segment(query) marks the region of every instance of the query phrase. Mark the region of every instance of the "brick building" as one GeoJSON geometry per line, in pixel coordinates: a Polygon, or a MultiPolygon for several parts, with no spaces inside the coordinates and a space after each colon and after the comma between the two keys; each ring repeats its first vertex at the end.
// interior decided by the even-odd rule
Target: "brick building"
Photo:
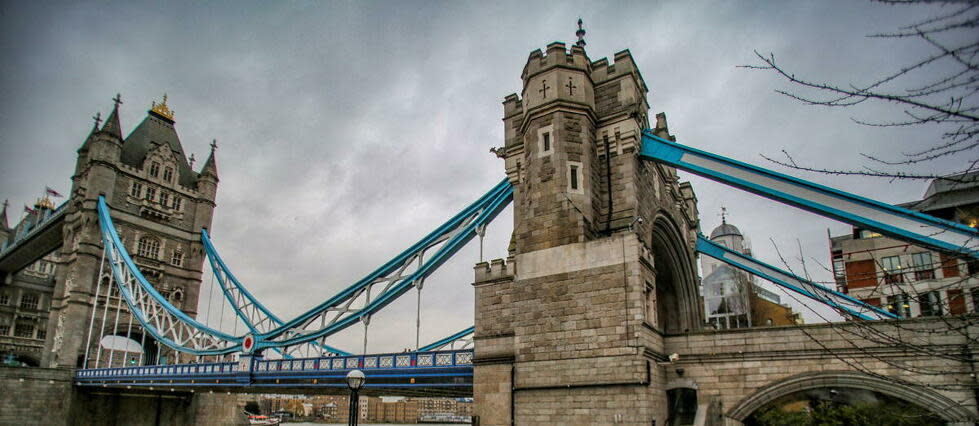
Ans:
{"type": "MultiPolygon", "coordinates": [[[[871,231],[854,227],[850,234],[830,237],[832,268],[838,289],[870,304],[882,307],[902,317],[954,315],[979,311],[979,279],[974,277],[979,270],[979,264],[965,261],[943,253],[890,238],[871,231]]],[[[901,205],[906,208],[944,219],[974,227],[979,219],[979,173],[970,173],[931,181],[922,199],[901,205]]]]}

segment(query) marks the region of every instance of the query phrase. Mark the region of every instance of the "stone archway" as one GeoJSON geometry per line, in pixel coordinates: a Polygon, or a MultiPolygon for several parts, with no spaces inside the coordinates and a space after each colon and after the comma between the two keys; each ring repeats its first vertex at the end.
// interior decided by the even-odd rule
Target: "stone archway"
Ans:
{"type": "Polygon", "coordinates": [[[681,333],[700,329],[703,322],[702,303],[698,294],[696,275],[691,251],[687,246],[679,227],[670,217],[661,212],[653,221],[651,241],[655,272],[656,304],[657,319],[660,330],[667,334],[681,333]]]}
{"type": "Polygon", "coordinates": [[[928,389],[911,387],[868,374],[854,371],[825,371],[804,373],[787,378],[764,387],[743,399],[725,415],[740,422],[742,422],[759,409],[781,397],[805,390],[830,387],[841,387],[861,389],[877,392],[915,404],[930,411],[951,423],[972,424],[975,420],[972,413],[966,408],[947,397],[928,389]]]}

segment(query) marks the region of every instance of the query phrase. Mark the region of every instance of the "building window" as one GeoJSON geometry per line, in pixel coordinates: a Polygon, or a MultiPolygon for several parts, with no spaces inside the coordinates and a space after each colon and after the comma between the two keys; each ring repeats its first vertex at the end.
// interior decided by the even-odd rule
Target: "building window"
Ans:
{"type": "Polygon", "coordinates": [[[172,204],[172,208],[175,210],[180,210],[182,206],[182,198],[176,195],[173,198],[172,204]]]}
{"type": "Polygon", "coordinates": [[[10,300],[10,295],[5,293],[4,294],[0,294],[0,305],[8,305],[10,300]]]}
{"type": "Polygon", "coordinates": [[[169,193],[165,191],[161,191],[160,194],[159,203],[164,206],[168,206],[170,204],[169,193]]]}
{"type": "Polygon", "coordinates": [[[149,172],[150,176],[154,177],[158,177],[160,169],[160,164],[157,162],[152,162],[150,168],[149,172]]]}
{"type": "Polygon", "coordinates": [[[0,325],[0,336],[5,336],[9,335],[10,329],[9,325],[3,324],[4,325],[0,325]]]}
{"type": "Polygon", "coordinates": [[[653,285],[647,282],[645,286],[644,298],[645,304],[645,319],[646,323],[653,324],[656,313],[655,300],[655,293],[653,285]]]}
{"type": "Polygon", "coordinates": [[[538,157],[550,156],[552,154],[554,142],[553,137],[553,125],[549,125],[537,129],[538,157]]]}
{"type": "Polygon", "coordinates": [[[921,316],[939,316],[943,315],[940,292],[936,291],[932,291],[919,294],[919,302],[921,310],[921,316]]]}
{"type": "Polygon", "coordinates": [[[131,189],[131,193],[130,191],[131,196],[138,198],[141,196],[142,192],[142,184],[138,182],[133,182],[131,189]]]}
{"type": "Polygon", "coordinates": [[[42,340],[46,339],[46,330],[39,330],[38,329],[36,338],[42,340]]]}
{"type": "Polygon", "coordinates": [[[910,304],[906,295],[903,294],[887,297],[887,303],[886,307],[887,311],[896,315],[901,318],[907,318],[911,316],[910,304]]]}
{"type": "Polygon", "coordinates": [[[20,308],[30,310],[37,310],[39,300],[38,296],[34,294],[26,293],[21,296],[20,308]]]}
{"type": "Polygon", "coordinates": [[[175,266],[180,266],[182,265],[183,257],[184,257],[182,252],[181,251],[177,251],[175,250],[172,254],[171,260],[171,264],[175,266]]]}
{"type": "Polygon", "coordinates": [[[572,190],[576,190],[579,188],[578,167],[574,165],[570,165],[570,185],[572,190]]]}
{"type": "Polygon", "coordinates": [[[973,310],[974,313],[979,313],[979,287],[975,288],[973,288],[970,292],[972,298],[973,310]]]}
{"type": "Polygon", "coordinates": [[[837,285],[837,288],[842,290],[846,288],[846,276],[845,265],[844,261],[842,257],[834,257],[832,263],[833,270],[835,281],[837,285]]]}
{"type": "Polygon", "coordinates": [[[15,328],[15,334],[14,332],[15,337],[28,338],[32,338],[34,333],[34,325],[29,323],[18,323],[15,328]]]}
{"type": "Polygon", "coordinates": [[[156,189],[153,187],[147,187],[145,193],[145,199],[150,201],[154,201],[156,197],[156,189]]]}
{"type": "Polygon", "coordinates": [[[138,241],[137,250],[137,254],[142,257],[153,259],[157,259],[158,258],[160,242],[156,238],[149,236],[144,236],[138,241]]]}
{"type": "Polygon", "coordinates": [[[935,278],[934,267],[932,260],[932,254],[929,252],[923,252],[919,253],[914,253],[911,255],[913,268],[914,267],[916,280],[926,280],[935,278]]]}
{"type": "Polygon", "coordinates": [[[163,173],[163,180],[170,183],[173,177],[173,168],[171,167],[165,167],[163,173]]]}
{"type": "Polygon", "coordinates": [[[884,282],[888,284],[903,283],[903,277],[901,274],[901,268],[899,256],[889,256],[881,259],[881,264],[884,274],[884,282]]]}
{"type": "Polygon", "coordinates": [[[874,231],[868,230],[860,230],[859,233],[859,238],[861,239],[865,239],[881,237],[882,235],[874,231]]]}

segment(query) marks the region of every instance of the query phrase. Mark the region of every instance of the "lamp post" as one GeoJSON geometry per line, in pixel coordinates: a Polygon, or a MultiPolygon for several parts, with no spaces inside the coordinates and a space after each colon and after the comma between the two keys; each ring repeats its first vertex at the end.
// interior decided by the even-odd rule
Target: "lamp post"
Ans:
{"type": "Polygon", "coordinates": [[[359,390],[364,383],[366,378],[363,372],[359,370],[352,370],[346,375],[347,384],[351,391],[350,397],[348,425],[353,426],[357,426],[359,418],[359,390]]]}

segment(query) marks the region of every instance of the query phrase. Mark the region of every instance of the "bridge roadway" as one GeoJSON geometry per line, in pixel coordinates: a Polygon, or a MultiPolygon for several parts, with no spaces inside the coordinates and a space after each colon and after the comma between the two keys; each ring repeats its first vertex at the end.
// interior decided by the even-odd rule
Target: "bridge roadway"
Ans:
{"type": "Polygon", "coordinates": [[[439,351],[265,360],[258,357],[242,356],[238,362],[226,362],[144,366],[92,369],[80,369],[75,372],[75,384],[80,387],[95,387],[150,390],[188,390],[245,393],[347,393],[346,374],[353,369],[359,369],[365,373],[367,380],[361,392],[367,395],[445,397],[471,397],[473,393],[473,350],[439,351]]]}

